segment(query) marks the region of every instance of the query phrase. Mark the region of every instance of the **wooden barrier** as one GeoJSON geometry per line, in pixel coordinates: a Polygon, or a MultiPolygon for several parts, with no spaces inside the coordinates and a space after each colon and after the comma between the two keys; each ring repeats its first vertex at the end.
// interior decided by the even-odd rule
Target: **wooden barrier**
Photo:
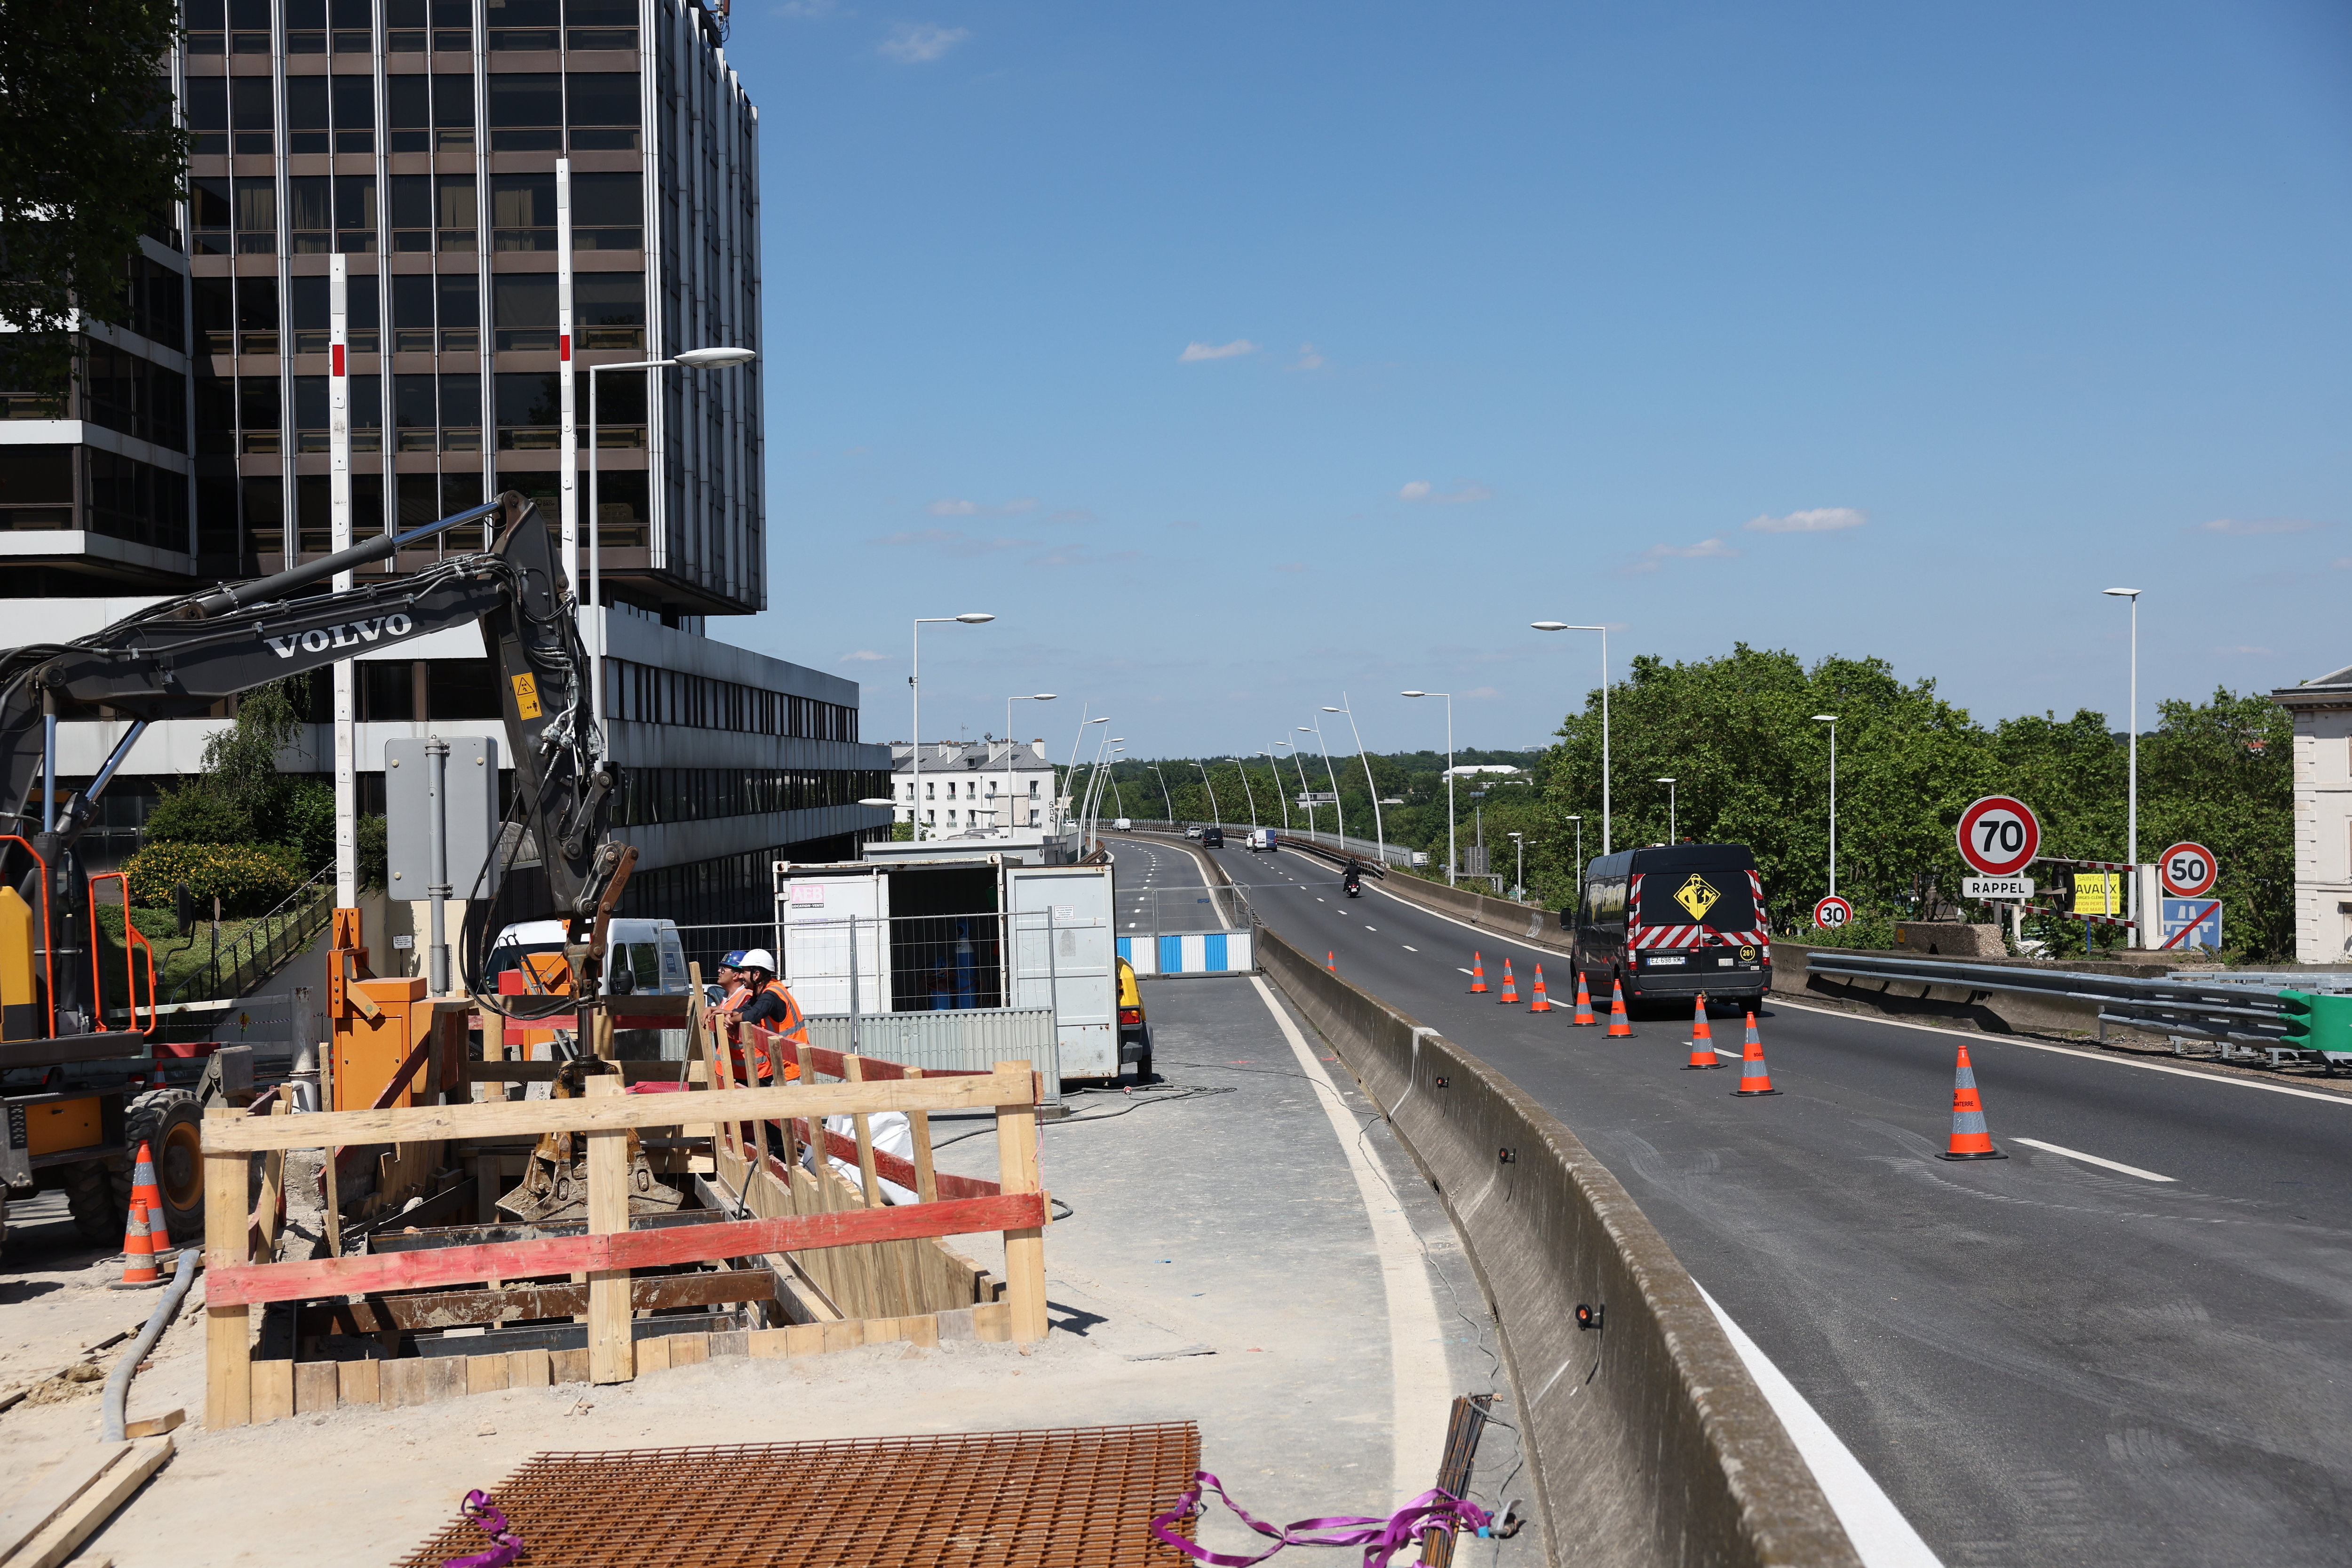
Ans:
{"type": "MultiPolygon", "coordinates": [[[[854,1248],[870,1275],[883,1243],[996,1229],[1005,1235],[1007,1317],[1013,1340],[1038,1341],[1046,1331],[1042,1232],[1049,1209],[1036,1173],[1035,1082],[1026,1063],[999,1063],[990,1074],[860,1079],[875,1063],[833,1058],[848,1082],[756,1089],[729,1088],[728,1052],[709,1051],[719,1089],[674,1093],[625,1093],[611,1074],[589,1080],[589,1098],[396,1108],[262,1119],[215,1110],[203,1122],[207,1208],[206,1425],[217,1428],[247,1424],[256,1415],[249,1308],[257,1302],[587,1273],[589,1283],[587,1373],[593,1382],[625,1381],[635,1374],[638,1347],[632,1338],[630,1269],[767,1254],[854,1248]],[[588,1235],[412,1252],[274,1263],[252,1261],[247,1192],[253,1152],[365,1142],[532,1136],[561,1130],[587,1134],[588,1235]],[[722,1172],[749,1166],[794,1185],[789,1156],[803,1118],[813,1140],[828,1114],[856,1119],[853,1152],[864,1178],[861,1208],[834,1208],[846,1186],[828,1167],[810,1184],[827,1209],[635,1233],[628,1228],[626,1132],[635,1128],[715,1124],[722,1172]],[[918,1188],[940,1184],[929,1172],[928,1112],[993,1108],[1000,1148],[1000,1191],[883,1207],[866,1116],[902,1110],[919,1128],[918,1188]],[[766,1155],[767,1126],[783,1122],[786,1163],[766,1155]]],[[[818,1066],[812,1052],[803,1058],[812,1079],[818,1066]]],[[[276,1412],[275,1383],[265,1402],[276,1412]]],[[[716,1047],[697,1028],[697,1044],[716,1047]]]]}

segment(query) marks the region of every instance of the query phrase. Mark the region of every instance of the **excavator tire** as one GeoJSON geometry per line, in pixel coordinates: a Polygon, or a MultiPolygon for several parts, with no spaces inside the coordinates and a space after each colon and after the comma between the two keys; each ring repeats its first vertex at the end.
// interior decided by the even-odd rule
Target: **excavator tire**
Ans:
{"type": "Polygon", "coordinates": [[[143,1141],[151,1149],[172,1242],[184,1245],[203,1239],[205,1177],[201,1154],[201,1116],[195,1094],[182,1089],[156,1089],[137,1096],[125,1107],[125,1146],[129,1155],[114,1179],[116,1203],[114,1222],[118,1238],[128,1207],[138,1148],[143,1141]]]}
{"type": "Polygon", "coordinates": [[[67,1194],[71,1218],[80,1237],[92,1246],[119,1248],[124,1237],[128,1186],[122,1187],[123,1195],[119,1199],[110,1161],[96,1160],[65,1168],[61,1184],[67,1194]]]}

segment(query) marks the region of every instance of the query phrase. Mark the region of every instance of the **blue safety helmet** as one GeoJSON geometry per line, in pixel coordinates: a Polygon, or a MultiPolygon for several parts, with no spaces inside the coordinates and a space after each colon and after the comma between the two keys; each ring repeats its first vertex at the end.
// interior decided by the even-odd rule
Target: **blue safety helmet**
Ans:
{"type": "Polygon", "coordinates": [[[720,967],[731,969],[739,969],[742,967],[745,955],[745,950],[734,950],[728,952],[720,961],[720,967]]]}

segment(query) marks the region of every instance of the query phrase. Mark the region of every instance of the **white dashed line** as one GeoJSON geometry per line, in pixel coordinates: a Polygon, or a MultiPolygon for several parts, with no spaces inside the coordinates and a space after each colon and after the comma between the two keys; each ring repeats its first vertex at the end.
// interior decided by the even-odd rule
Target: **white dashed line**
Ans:
{"type": "Polygon", "coordinates": [[[1403,946],[1403,950],[1409,952],[1418,952],[1418,949],[1413,947],[1409,944],[1400,944],[1403,946]]]}
{"type": "Polygon", "coordinates": [[[2174,1183],[2176,1178],[2034,1139],[2011,1136],[2009,1141],[2156,1183],[2174,1183]]]}

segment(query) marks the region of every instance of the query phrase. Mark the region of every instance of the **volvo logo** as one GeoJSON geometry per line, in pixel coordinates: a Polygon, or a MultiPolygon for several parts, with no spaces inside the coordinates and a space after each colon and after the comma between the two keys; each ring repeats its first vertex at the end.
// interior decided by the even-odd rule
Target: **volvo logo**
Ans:
{"type": "Polygon", "coordinates": [[[386,616],[341,624],[281,637],[264,635],[264,639],[280,658],[291,658],[297,650],[316,654],[333,648],[357,647],[384,637],[397,638],[407,636],[415,629],[411,617],[400,612],[386,616]]]}

